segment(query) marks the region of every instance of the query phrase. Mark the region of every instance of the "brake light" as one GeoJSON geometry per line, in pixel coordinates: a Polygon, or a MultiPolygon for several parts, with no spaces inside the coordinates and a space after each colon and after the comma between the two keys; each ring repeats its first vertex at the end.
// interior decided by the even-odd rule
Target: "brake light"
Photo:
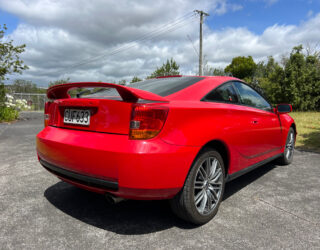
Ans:
{"type": "Polygon", "coordinates": [[[47,102],[45,103],[44,114],[44,125],[46,128],[49,124],[50,118],[50,114],[49,109],[52,102],[47,102]]]}
{"type": "Polygon", "coordinates": [[[130,123],[130,139],[149,139],[155,137],[161,130],[166,120],[168,113],[169,108],[160,106],[151,106],[147,105],[135,104],[133,107],[131,120],[130,123]]]}

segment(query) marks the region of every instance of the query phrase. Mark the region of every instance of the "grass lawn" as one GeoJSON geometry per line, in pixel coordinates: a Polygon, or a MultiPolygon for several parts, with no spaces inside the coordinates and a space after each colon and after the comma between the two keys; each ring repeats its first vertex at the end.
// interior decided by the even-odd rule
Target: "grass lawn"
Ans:
{"type": "Polygon", "coordinates": [[[320,152],[320,112],[294,112],[289,114],[295,121],[298,133],[296,144],[296,148],[301,149],[312,150],[310,151],[320,152]]]}

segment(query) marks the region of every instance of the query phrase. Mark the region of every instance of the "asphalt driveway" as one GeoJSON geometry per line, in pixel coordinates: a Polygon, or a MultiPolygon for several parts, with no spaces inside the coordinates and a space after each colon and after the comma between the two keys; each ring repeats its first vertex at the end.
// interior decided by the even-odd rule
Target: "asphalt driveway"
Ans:
{"type": "Polygon", "coordinates": [[[172,214],[166,201],[128,201],[113,205],[108,205],[103,196],[78,189],[60,181],[41,167],[37,160],[35,149],[35,134],[43,128],[42,113],[23,113],[20,121],[10,124],[0,124],[0,249],[62,249],[66,248],[77,249],[169,249],[178,248],[254,249],[258,248],[269,249],[287,248],[296,249],[320,249],[320,154],[297,151],[293,163],[288,166],[278,166],[273,163],[264,166],[227,184],[225,198],[216,217],[206,225],[199,227],[194,227],[178,219],[172,214]]]}

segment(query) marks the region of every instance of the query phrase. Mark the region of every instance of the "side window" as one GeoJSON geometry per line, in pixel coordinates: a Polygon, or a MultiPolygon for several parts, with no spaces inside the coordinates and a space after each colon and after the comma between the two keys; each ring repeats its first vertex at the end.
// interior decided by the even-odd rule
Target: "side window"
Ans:
{"type": "Polygon", "coordinates": [[[206,101],[225,102],[232,103],[238,103],[238,98],[236,93],[231,83],[227,83],[217,88],[210,92],[205,98],[206,101]]]}
{"type": "Polygon", "coordinates": [[[246,105],[270,111],[272,108],[270,104],[258,93],[255,90],[248,86],[240,82],[234,82],[234,84],[239,93],[241,101],[241,103],[246,105]]]}

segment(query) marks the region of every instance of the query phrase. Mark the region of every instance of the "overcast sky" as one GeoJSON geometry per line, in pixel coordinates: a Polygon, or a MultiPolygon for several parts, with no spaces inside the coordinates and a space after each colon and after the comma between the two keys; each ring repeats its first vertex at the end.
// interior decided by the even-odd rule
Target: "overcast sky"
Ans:
{"type": "Polygon", "coordinates": [[[211,15],[204,22],[204,56],[209,66],[216,67],[225,67],[236,56],[253,56],[256,62],[264,60],[271,54],[277,59],[289,54],[293,46],[301,44],[312,47],[320,44],[320,0],[249,0],[239,1],[217,0],[173,0],[167,1],[135,0],[12,0],[0,0],[0,24],[6,23],[9,28],[5,39],[13,39],[16,44],[27,44],[26,50],[21,57],[30,68],[21,75],[9,76],[11,81],[16,78],[31,80],[41,86],[47,86],[50,81],[68,77],[73,81],[97,81],[114,82],[123,79],[130,80],[134,75],[143,79],[169,58],[173,57],[180,66],[181,73],[186,75],[198,73],[198,55],[199,17],[193,14],[194,9],[204,10],[211,15]]]}

